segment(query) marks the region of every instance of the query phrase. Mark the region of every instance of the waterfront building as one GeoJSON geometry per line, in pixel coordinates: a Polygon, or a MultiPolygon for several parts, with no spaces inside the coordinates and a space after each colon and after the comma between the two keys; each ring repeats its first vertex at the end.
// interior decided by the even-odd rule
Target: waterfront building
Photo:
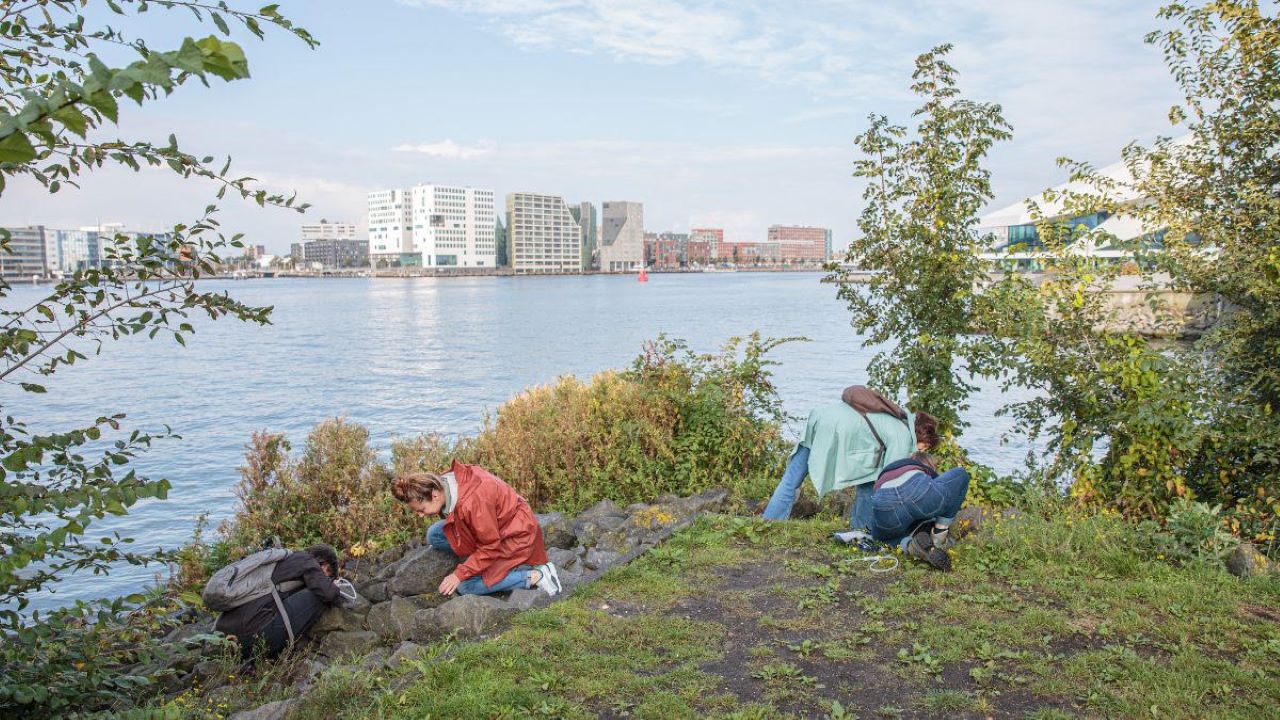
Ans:
{"type": "Polygon", "coordinates": [[[585,271],[595,268],[598,261],[597,250],[599,243],[599,218],[594,204],[588,201],[569,207],[570,211],[575,220],[579,224],[581,235],[581,252],[582,262],[581,269],[585,271]]]}
{"type": "Polygon", "coordinates": [[[333,269],[364,268],[369,266],[369,243],[364,240],[314,240],[302,243],[291,244],[291,257],[295,268],[314,268],[333,269]]]}
{"type": "Polygon", "coordinates": [[[708,247],[709,259],[715,261],[720,259],[731,260],[732,258],[727,255],[721,254],[720,247],[724,242],[724,230],[721,228],[696,228],[691,230],[690,235],[691,242],[700,243],[706,243],[708,247]]]}
{"type": "Polygon", "coordinates": [[[511,268],[518,274],[577,273],[582,272],[582,237],[581,228],[562,196],[523,192],[509,193],[506,198],[507,231],[511,268]]]}
{"type": "Polygon", "coordinates": [[[44,277],[48,276],[46,229],[43,225],[3,228],[9,232],[8,245],[8,252],[0,252],[0,276],[9,279],[29,279],[33,276],[44,277]]]}
{"type": "Polygon", "coordinates": [[[640,269],[644,261],[643,207],[641,203],[624,201],[603,202],[602,209],[602,225],[599,269],[603,272],[628,272],[640,269]]]}
{"type": "Polygon", "coordinates": [[[831,231],[826,228],[806,226],[773,225],[768,230],[768,242],[777,243],[779,247],[779,257],[783,262],[805,264],[820,264],[830,259],[831,231]]]}
{"type": "MultiPolygon", "coordinates": [[[[1064,205],[1064,198],[1095,194],[1094,186],[1084,181],[1073,181],[984,215],[979,220],[978,233],[994,235],[993,247],[984,257],[1001,261],[1015,269],[1039,269],[1047,251],[1028,204],[1033,202],[1044,219],[1077,232],[1078,236],[1069,249],[1073,253],[1119,262],[1132,258],[1137,249],[1160,248],[1165,228],[1149,227],[1125,210],[1147,201],[1132,189],[1133,178],[1125,164],[1120,162],[1099,169],[1096,174],[1111,184],[1109,191],[1117,213],[1104,211],[1081,214],[1069,211],[1064,205]]],[[[1175,147],[1189,141],[1190,135],[1174,141],[1175,147]]]]}
{"type": "Polygon", "coordinates": [[[750,265],[754,266],[779,264],[781,260],[781,243],[766,242],[724,242],[720,244],[720,256],[719,260],[731,262],[738,265],[750,265]]]}
{"type": "Polygon", "coordinates": [[[702,241],[694,240],[691,236],[687,244],[686,251],[686,262],[688,266],[700,267],[712,265],[712,257],[710,251],[711,244],[707,241],[702,241]]]}
{"type": "Polygon", "coordinates": [[[688,256],[689,234],[665,232],[667,233],[645,233],[646,264],[657,269],[676,269],[688,266],[689,262],[688,256]]]}
{"type": "Polygon", "coordinates": [[[423,184],[412,188],[410,194],[412,226],[412,252],[421,254],[423,267],[481,267],[492,268],[496,266],[496,250],[494,190],[434,184],[423,184]]]}
{"type": "Polygon", "coordinates": [[[511,267],[510,255],[509,240],[506,228],[503,223],[502,218],[495,214],[495,263],[497,267],[511,267]]]}
{"type": "Polygon", "coordinates": [[[367,196],[367,220],[369,251],[372,260],[379,266],[403,266],[407,256],[413,254],[412,215],[411,191],[400,189],[371,191],[367,196]]]}
{"type": "Polygon", "coordinates": [[[369,251],[378,265],[440,267],[495,267],[497,242],[494,190],[436,184],[421,184],[408,189],[375,191],[368,194],[369,251]]]}
{"type": "Polygon", "coordinates": [[[335,222],[330,222],[322,218],[318,223],[306,223],[301,226],[301,239],[303,243],[315,240],[358,240],[356,225],[351,223],[335,222]]]}

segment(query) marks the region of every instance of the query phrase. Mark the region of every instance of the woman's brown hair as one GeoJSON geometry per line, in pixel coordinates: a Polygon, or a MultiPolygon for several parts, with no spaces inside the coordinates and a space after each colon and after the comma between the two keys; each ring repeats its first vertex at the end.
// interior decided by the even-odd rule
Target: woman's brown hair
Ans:
{"type": "Polygon", "coordinates": [[[440,477],[432,473],[421,472],[396,477],[393,482],[392,493],[397,500],[404,503],[430,500],[433,492],[444,492],[443,482],[440,477]]]}
{"type": "Polygon", "coordinates": [[[924,452],[930,452],[934,450],[940,442],[940,437],[938,433],[938,421],[931,415],[922,411],[915,413],[915,433],[917,442],[926,446],[924,452]]]}

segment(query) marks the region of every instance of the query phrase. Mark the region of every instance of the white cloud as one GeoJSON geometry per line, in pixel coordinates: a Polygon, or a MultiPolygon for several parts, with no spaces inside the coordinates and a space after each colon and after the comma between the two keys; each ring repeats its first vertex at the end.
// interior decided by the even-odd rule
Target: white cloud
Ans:
{"type": "Polygon", "coordinates": [[[448,138],[441,142],[413,144],[401,144],[392,149],[397,152],[405,152],[421,154],[431,157],[451,159],[468,159],[491,154],[497,145],[489,141],[481,141],[475,145],[469,146],[461,145],[448,138]]]}

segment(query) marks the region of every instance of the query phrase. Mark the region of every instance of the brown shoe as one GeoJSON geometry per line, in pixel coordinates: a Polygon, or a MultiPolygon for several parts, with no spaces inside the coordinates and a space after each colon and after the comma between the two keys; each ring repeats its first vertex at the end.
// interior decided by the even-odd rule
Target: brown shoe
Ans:
{"type": "Polygon", "coordinates": [[[916,533],[912,536],[906,547],[907,554],[927,563],[935,569],[946,572],[951,570],[951,560],[946,551],[934,545],[929,530],[924,530],[916,533]]]}

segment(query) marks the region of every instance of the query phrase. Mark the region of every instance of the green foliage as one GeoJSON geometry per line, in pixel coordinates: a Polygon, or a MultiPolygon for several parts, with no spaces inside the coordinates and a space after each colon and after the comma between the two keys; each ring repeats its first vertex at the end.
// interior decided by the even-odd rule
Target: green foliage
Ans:
{"type": "Polygon", "coordinates": [[[973,335],[979,319],[993,316],[988,306],[1000,299],[999,293],[984,292],[989,266],[978,255],[990,242],[977,233],[977,211],[992,198],[988,172],[981,165],[993,143],[1012,137],[998,105],[963,100],[956,85],[956,70],[944,60],[951,46],[944,44],[917,58],[912,91],[924,101],[913,115],[919,119],[914,136],[881,116],[871,115],[869,128],[855,140],[864,157],[856,162],[854,175],[867,181],[863,195],[866,205],[858,221],[859,231],[845,259],[851,267],[875,273],[863,285],[838,270],[832,277],[840,282],[839,296],[848,302],[855,328],[866,335],[865,346],[893,341],[891,348],[879,351],[869,367],[872,384],[895,395],[905,390],[910,406],[937,415],[945,433],[960,429],[967,396],[977,388],[965,378],[994,370],[1003,355],[998,335],[973,335]]]}
{"type": "Polygon", "coordinates": [[[1173,502],[1167,512],[1163,528],[1151,521],[1145,522],[1139,527],[1148,534],[1150,551],[1155,553],[1157,557],[1177,563],[1200,562],[1221,566],[1226,556],[1238,545],[1238,540],[1223,528],[1222,505],[1212,506],[1180,498],[1173,502]]]}
{"type": "MultiPolygon", "coordinates": [[[[1131,245],[1138,262],[1122,266],[1072,251],[1077,245],[1122,246],[1108,233],[1068,227],[1032,206],[1047,253],[1047,280],[1037,285],[1019,277],[1006,282],[1021,311],[996,320],[1016,339],[1011,383],[1042,390],[1038,398],[1006,408],[1032,438],[1044,432],[1053,455],[1046,474],[1072,482],[1072,494],[1082,502],[1112,507],[1133,518],[1160,518],[1182,498],[1223,506],[1230,529],[1259,542],[1274,542],[1280,506],[1280,432],[1274,414],[1280,395],[1280,241],[1280,168],[1274,160],[1280,147],[1280,19],[1264,13],[1254,1],[1166,6],[1159,17],[1173,25],[1146,38],[1161,49],[1185,100],[1169,117],[1189,133],[1180,139],[1160,139],[1151,149],[1132,144],[1122,152],[1129,178],[1102,176],[1085,164],[1061,160],[1084,191],[1046,193],[1057,218],[1100,212],[1133,217],[1152,232],[1131,245]],[[1105,332],[1110,320],[1103,293],[1125,272],[1141,272],[1145,287],[1167,286],[1215,298],[1228,312],[1194,345],[1157,345],[1134,335],[1105,332]]],[[[1150,300],[1158,316],[1167,315],[1154,295],[1150,300]]]]}
{"type": "Polygon", "coordinates": [[[262,431],[255,434],[246,451],[237,493],[241,504],[233,521],[224,530],[233,554],[259,546],[263,540],[277,535],[289,548],[324,543],[356,555],[405,539],[411,532],[420,531],[419,523],[390,496],[388,472],[377,463],[365,428],[337,417],[323,422],[309,433],[301,457],[295,461],[287,456],[291,446],[283,436],[262,431]]]}
{"type": "MultiPolygon", "coordinates": [[[[129,537],[86,538],[94,520],[125,513],[141,499],[166,497],[169,482],[137,475],[126,466],[156,441],[176,437],[169,429],[151,433],[122,427],[123,414],[104,415],[79,426],[48,433],[32,432],[23,416],[10,412],[0,420],[0,631],[8,635],[0,662],[0,713],[36,717],[125,704],[164,673],[142,674],[126,667],[157,653],[135,598],[88,604],[23,618],[29,599],[72,571],[104,573],[116,562],[143,563],[155,558],[128,551],[129,537]]],[[[99,139],[118,118],[121,97],[145,104],[189,82],[248,78],[248,65],[240,45],[217,37],[183,38],[172,51],[157,51],[108,27],[95,28],[81,0],[42,0],[28,3],[5,2],[0,43],[0,195],[10,177],[32,178],[53,194],[106,165],[167,167],[182,177],[201,177],[215,182],[219,198],[229,191],[261,204],[304,210],[294,199],[255,187],[252,178],[231,176],[229,160],[219,169],[181,150],[174,135],[162,143],[99,139]],[[123,67],[111,68],[97,56],[96,48],[128,47],[139,59],[123,67]]],[[[131,335],[171,338],[182,345],[193,331],[192,315],[266,323],[271,309],[246,305],[220,293],[201,290],[196,281],[213,271],[228,248],[242,247],[239,235],[224,236],[211,204],[200,217],[159,235],[102,237],[102,267],[75,273],[30,307],[0,310],[0,380],[37,395],[56,372],[102,352],[107,342],[131,335]]],[[[264,26],[276,26],[313,45],[307,32],[295,27],[271,5],[252,13],[196,1],[115,0],[104,10],[121,16],[156,8],[189,10],[198,21],[211,20],[225,36],[230,18],[260,37],[264,26]]],[[[0,230],[0,252],[8,252],[9,234],[0,230]]],[[[0,279],[0,300],[9,295],[10,287],[0,279]]]]}

